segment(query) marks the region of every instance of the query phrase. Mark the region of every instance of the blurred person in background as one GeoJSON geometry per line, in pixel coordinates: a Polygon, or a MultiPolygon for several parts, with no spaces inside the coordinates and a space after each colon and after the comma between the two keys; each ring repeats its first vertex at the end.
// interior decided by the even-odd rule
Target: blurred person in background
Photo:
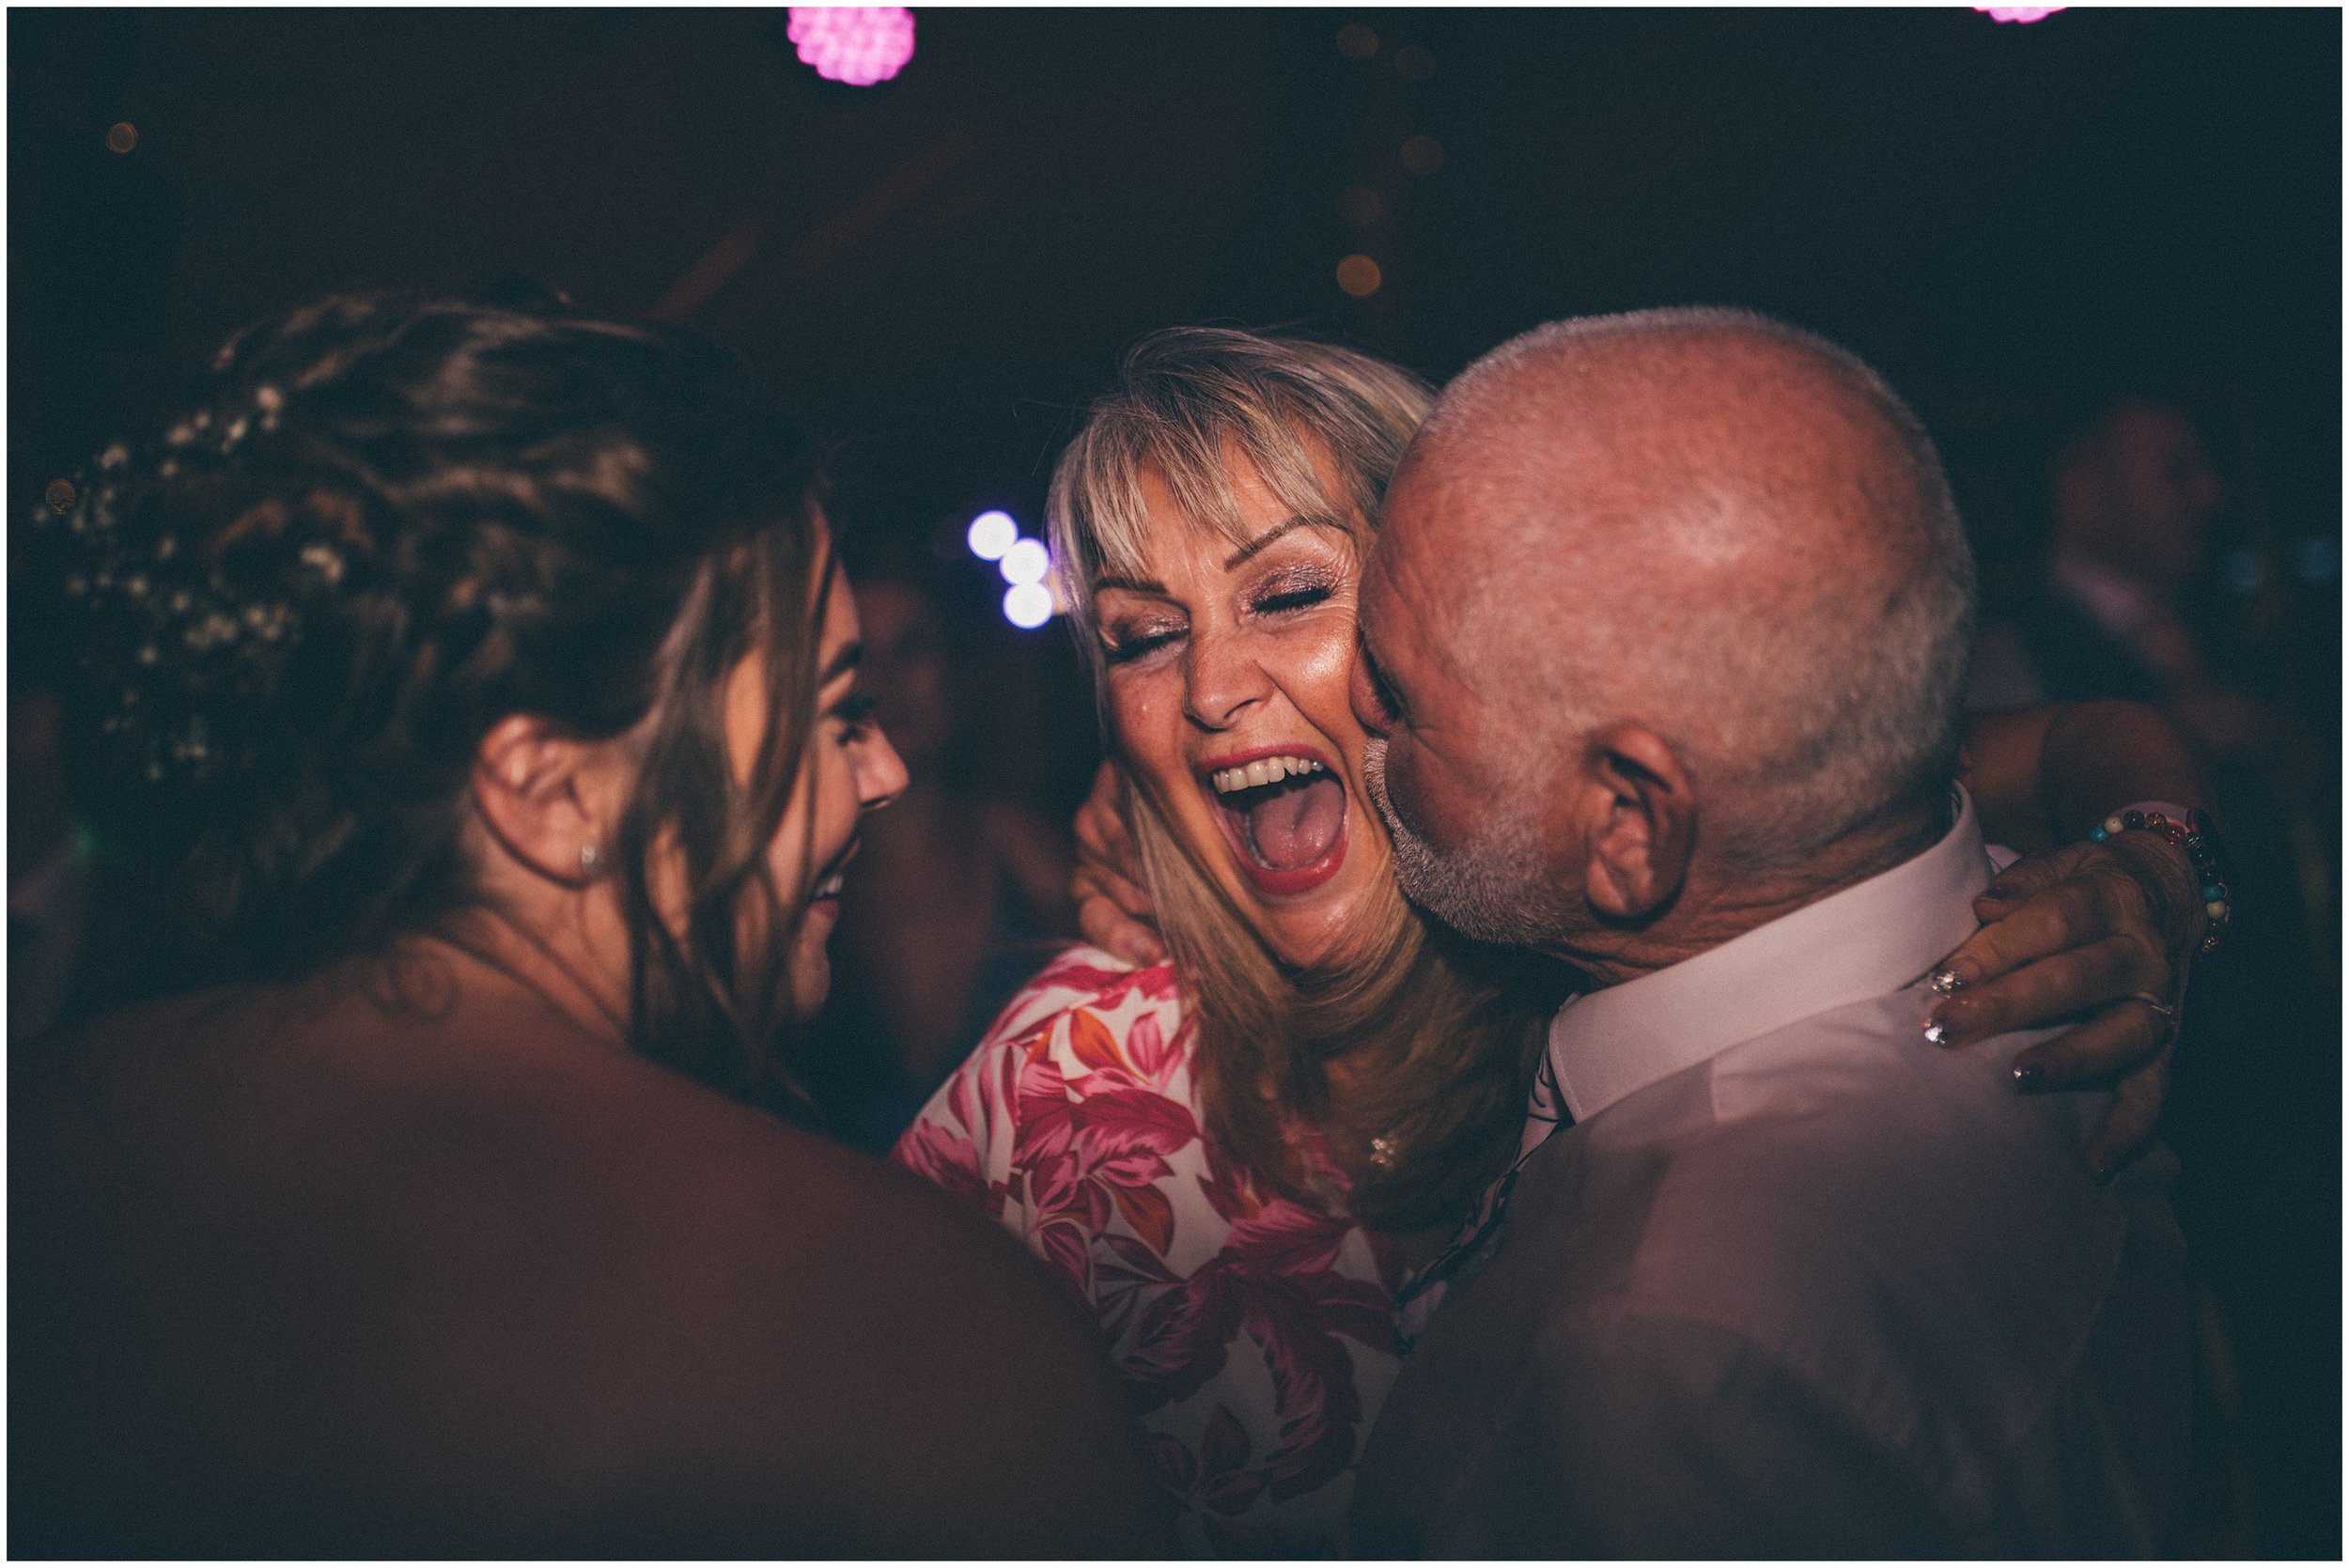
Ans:
{"type": "Polygon", "coordinates": [[[25,532],[28,578],[54,595],[75,659],[61,718],[75,791],[101,832],[165,869],[202,968],[192,989],[10,1048],[8,1523],[12,1556],[187,1557],[1149,1556],[1164,1538],[1139,1441],[1088,1325],[1017,1247],[928,1188],[802,1128],[809,1108],[773,1048],[823,1001],[841,880],[863,820],[906,783],[857,683],[857,612],[832,553],[808,451],[747,370],[691,334],[536,309],[394,296],[336,296],[272,318],[231,340],[203,403],[155,444],[113,446],[25,532]]]}
{"type": "Polygon", "coordinates": [[[2185,1166],[2176,1202],[2201,1292],[2197,1494],[2187,1500],[2188,1548],[2222,1556],[2255,1555],[2263,1514],[2287,1512],[2339,1467],[2339,1095],[2337,756],[2293,714],[2245,616],[2218,577],[2230,491],[2200,427],[2179,402],[2134,394],[2108,400],[2056,450],[2046,478],[2042,551],[2004,613],[1984,622],[1968,702],[1978,714],[2041,702],[2123,698],[2165,710],[2202,747],[2232,862],[2237,911],[2228,947],[2199,965],[2195,1005],[2183,1018],[2178,1089],[2165,1125],[2185,1166]]]}
{"type": "Polygon", "coordinates": [[[991,791],[984,725],[990,722],[979,630],[953,613],[955,584],[916,551],[885,536],[849,541],[846,560],[864,632],[863,684],[875,701],[875,719],[896,746],[910,780],[890,809],[868,823],[833,941],[835,990],[807,1042],[801,1073],[835,1136],[872,1154],[884,1153],[1015,994],[1076,933],[1069,882],[1074,862],[1066,831],[1023,802],[991,791]]]}
{"type": "Polygon", "coordinates": [[[1984,628],[1969,705],[1983,709],[2114,696],[2163,706],[2221,762],[2258,762],[2295,782],[2296,795],[2310,783],[2312,741],[2284,712],[2217,675],[2186,611],[2186,592],[2211,570],[2212,526],[2228,495],[2198,427],[2178,408],[2131,396],[2109,405],[2059,450],[2050,482],[2051,547],[2038,592],[2014,613],[1984,628]]]}

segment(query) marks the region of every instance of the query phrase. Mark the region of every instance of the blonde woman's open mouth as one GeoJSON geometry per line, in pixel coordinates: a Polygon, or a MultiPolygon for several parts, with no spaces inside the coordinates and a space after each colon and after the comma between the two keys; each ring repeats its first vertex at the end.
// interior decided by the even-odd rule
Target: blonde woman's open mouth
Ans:
{"type": "Polygon", "coordinates": [[[1272,744],[1206,759],[1194,766],[1242,872],[1268,896],[1305,893],[1330,880],[1344,864],[1346,851],[1347,792],[1339,772],[1315,749],[1272,744]]]}

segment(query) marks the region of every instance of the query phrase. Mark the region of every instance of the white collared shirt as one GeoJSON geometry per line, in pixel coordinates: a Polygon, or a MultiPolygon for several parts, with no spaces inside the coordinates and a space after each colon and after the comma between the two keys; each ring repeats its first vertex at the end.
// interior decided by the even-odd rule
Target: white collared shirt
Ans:
{"type": "MultiPolygon", "coordinates": [[[[1956,824],[1929,849],[1904,863],[1666,969],[1567,1001],[1550,1024],[1548,1052],[1550,1072],[1575,1121],[1584,1121],[1635,1092],[1738,1044],[1770,1034],[1800,1019],[1901,989],[1926,976],[1979,928],[1970,904],[2014,854],[1984,846],[1969,795],[1958,788],[1956,824]]],[[[1547,1132],[1529,1124],[1529,1139],[1547,1132]]]]}
{"type": "Polygon", "coordinates": [[[2008,1067],[2025,1034],[1947,1051],[1921,1034],[1935,998],[1922,982],[1976,926],[1969,906],[1993,872],[1969,802],[1954,827],[1921,856],[1678,965],[1571,1002],[1554,1023],[1548,1062],[1576,1121],[1523,1159],[1489,1260],[1433,1314],[1362,1456],[1352,1548],[1369,1557],[2142,1556],[2156,1552],[2182,1457],[2189,1381],[2183,1252],[2166,1198],[2175,1161],[2156,1152],[2105,1187],[2086,1175],[2080,1150],[2108,1094],[2018,1095],[2008,1067]]]}

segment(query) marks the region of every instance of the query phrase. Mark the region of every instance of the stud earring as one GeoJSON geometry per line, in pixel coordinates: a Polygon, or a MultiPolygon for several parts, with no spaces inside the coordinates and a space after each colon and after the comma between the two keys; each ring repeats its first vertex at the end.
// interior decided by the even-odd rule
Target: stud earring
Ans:
{"type": "Polygon", "coordinates": [[[598,873],[602,863],[602,853],[596,843],[590,841],[581,845],[579,856],[580,870],[583,877],[593,878],[598,873]]]}

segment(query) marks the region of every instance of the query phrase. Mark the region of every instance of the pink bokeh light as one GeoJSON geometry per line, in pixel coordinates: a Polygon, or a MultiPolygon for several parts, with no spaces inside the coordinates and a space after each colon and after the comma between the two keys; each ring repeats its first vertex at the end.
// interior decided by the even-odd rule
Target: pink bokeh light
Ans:
{"type": "Polygon", "coordinates": [[[825,78],[863,87],[894,77],[912,57],[915,48],[914,19],[905,8],[790,7],[786,33],[800,59],[825,78]]]}
{"type": "Polygon", "coordinates": [[[2067,8],[2062,6],[2039,7],[2024,6],[1974,6],[1975,11],[1987,15],[1996,23],[2030,23],[2067,8]]]}

